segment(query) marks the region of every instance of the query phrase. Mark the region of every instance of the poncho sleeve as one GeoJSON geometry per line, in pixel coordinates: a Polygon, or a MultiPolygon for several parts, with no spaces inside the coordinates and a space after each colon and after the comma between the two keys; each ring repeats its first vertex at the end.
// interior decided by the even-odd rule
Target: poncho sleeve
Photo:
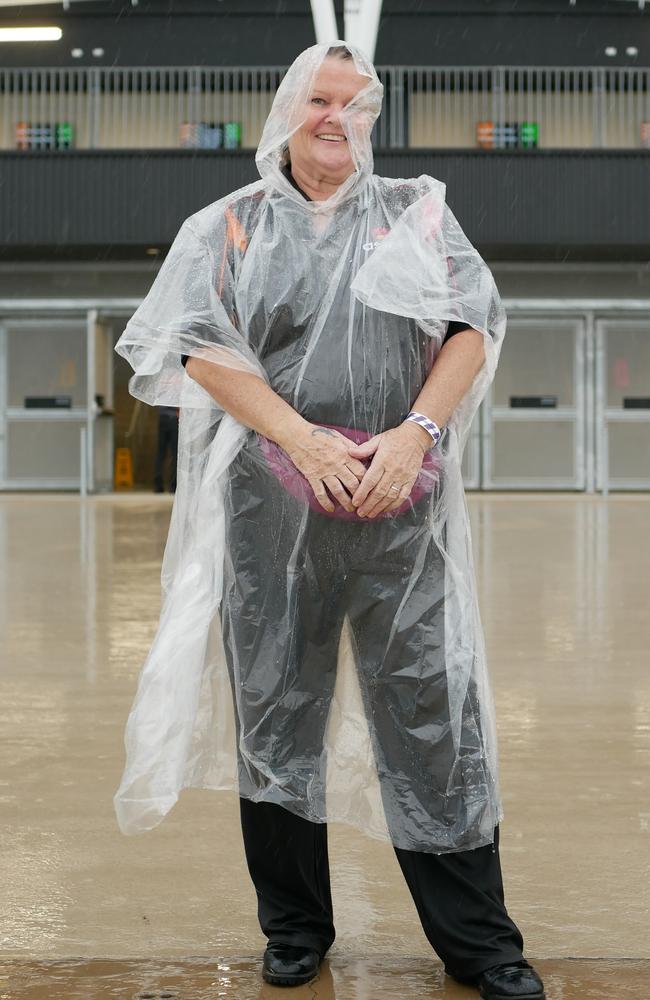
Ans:
{"type": "Polygon", "coordinates": [[[492,274],[478,252],[469,241],[445,201],[445,184],[424,175],[413,182],[419,195],[401,214],[388,235],[358,272],[351,286],[353,294],[366,305],[379,310],[413,318],[426,333],[442,339],[447,323],[460,323],[484,333],[486,360],[485,370],[489,380],[493,377],[498,357],[498,350],[505,328],[505,316],[492,274]]]}
{"type": "Polygon", "coordinates": [[[351,286],[352,293],[362,302],[371,308],[415,319],[421,329],[437,341],[437,350],[441,346],[449,323],[472,327],[483,335],[485,362],[470,388],[450,419],[462,443],[466,438],[471,421],[494,376],[506,325],[506,316],[491,271],[468,239],[445,201],[445,184],[424,175],[413,182],[418,195],[400,215],[388,235],[359,270],[351,286]]]}
{"type": "Polygon", "coordinates": [[[131,319],[116,346],[116,351],[127,360],[134,370],[129,386],[132,395],[152,405],[168,405],[194,408],[215,407],[216,401],[185,373],[181,357],[193,355],[233,369],[251,372],[264,378],[264,371],[247,341],[246,332],[239,329],[235,306],[234,259],[241,250],[236,241],[241,238],[241,229],[232,210],[218,203],[183,224],[148,294],[131,319]],[[209,210],[210,218],[207,223],[204,216],[209,210]]]}

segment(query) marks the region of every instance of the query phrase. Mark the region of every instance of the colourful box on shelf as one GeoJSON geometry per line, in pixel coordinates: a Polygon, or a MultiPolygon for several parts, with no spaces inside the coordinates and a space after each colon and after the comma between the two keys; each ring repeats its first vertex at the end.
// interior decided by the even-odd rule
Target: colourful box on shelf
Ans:
{"type": "Polygon", "coordinates": [[[198,127],[196,123],[190,122],[183,122],[180,126],[180,140],[182,148],[198,148],[198,127]]]}
{"type": "Polygon", "coordinates": [[[223,136],[224,132],[222,124],[214,123],[200,122],[198,132],[198,142],[199,148],[206,149],[221,149],[223,146],[223,136]]]}
{"type": "Polygon", "coordinates": [[[20,150],[27,150],[29,147],[29,123],[25,122],[17,122],[15,126],[15,138],[16,148],[20,150]]]}
{"type": "Polygon", "coordinates": [[[494,127],[494,142],[495,148],[504,149],[517,148],[519,141],[519,131],[517,123],[507,123],[496,123],[494,127]]]}
{"type": "Polygon", "coordinates": [[[225,123],[205,122],[194,123],[190,122],[183,122],[180,126],[180,140],[182,148],[221,149],[239,149],[241,145],[242,126],[240,122],[229,122],[225,123]]]}
{"type": "Polygon", "coordinates": [[[15,140],[17,149],[33,151],[43,149],[66,149],[74,147],[74,127],[70,122],[44,123],[23,122],[16,123],[15,130],[15,140]]]}
{"type": "Polygon", "coordinates": [[[74,147],[74,126],[68,122],[57,122],[55,129],[55,144],[57,149],[68,149],[74,147]]]}
{"type": "Polygon", "coordinates": [[[519,124],[519,144],[521,148],[537,148],[539,137],[539,126],[537,122],[530,122],[526,121],[519,124]]]}
{"type": "Polygon", "coordinates": [[[29,137],[30,141],[30,149],[49,149],[54,147],[54,129],[52,123],[36,123],[31,125],[29,137]]]}
{"type": "Polygon", "coordinates": [[[476,137],[477,145],[481,148],[490,149],[494,148],[494,123],[491,121],[478,121],[476,125],[476,137]]]}
{"type": "Polygon", "coordinates": [[[53,126],[49,123],[18,122],[15,128],[15,135],[17,148],[31,151],[45,148],[47,149],[54,148],[54,131],[53,126]]]}
{"type": "Polygon", "coordinates": [[[230,150],[239,149],[241,146],[241,138],[242,130],[241,123],[232,121],[224,124],[224,133],[223,142],[224,148],[230,150]]]}

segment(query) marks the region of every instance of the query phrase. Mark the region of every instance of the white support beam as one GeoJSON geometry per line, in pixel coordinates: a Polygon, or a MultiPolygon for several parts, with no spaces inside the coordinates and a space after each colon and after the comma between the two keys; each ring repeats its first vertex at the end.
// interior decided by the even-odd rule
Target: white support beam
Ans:
{"type": "Polygon", "coordinates": [[[337,40],[339,36],[335,13],[333,0],[311,0],[311,6],[317,43],[322,44],[329,44],[337,40]]]}
{"type": "Polygon", "coordinates": [[[360,10],[363,0],[345,0],[344,11],[344,38],[346,42],[360,47],[360,10]]]}
{"type": "Polygon", "coordinates": [[[361,49],[370,60],[374,60],[379,23],[383,0],[345,0],[345,40],[361,49]]]}

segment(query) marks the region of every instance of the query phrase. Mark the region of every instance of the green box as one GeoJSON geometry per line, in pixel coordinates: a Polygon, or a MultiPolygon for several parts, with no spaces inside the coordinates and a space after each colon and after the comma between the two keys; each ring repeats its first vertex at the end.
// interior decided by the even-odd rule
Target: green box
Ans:
{"type": "Polygon", "coordinates": [[[72,148],[74,145],[74,126],[68,122],[57,122],[55,128],[55,145],[57,149],[61,149],[72,148]]]}
{"type": "Polygon", "coordinates": [[[241,122],[226,122],[224,126],[224,148],[229,150],[238,149],[241,147],[241,122]]]}
{"type": "Polygon", "coordinates": [[[539,126],[537,122],[521,122],[519,126],[519,144],[521,148],[538,148],[539,126]]]}

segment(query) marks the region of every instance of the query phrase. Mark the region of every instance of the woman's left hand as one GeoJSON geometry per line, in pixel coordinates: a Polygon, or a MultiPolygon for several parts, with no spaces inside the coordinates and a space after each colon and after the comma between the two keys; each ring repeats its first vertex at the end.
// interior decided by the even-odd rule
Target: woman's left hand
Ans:
{"type": "Polygon", "coordinates": [[[425,452],[431,445],[431,438],[425,430],[413,422],[404,422],[397,427],[376,435],[360,445],[348,447],[350,455],[357,459],[366,460],[372,456],[372,461],[352,498],[352,502],[359,516],[373,518],[382,513],[396,510],[410,494],[421,468],[425,452]]]}

